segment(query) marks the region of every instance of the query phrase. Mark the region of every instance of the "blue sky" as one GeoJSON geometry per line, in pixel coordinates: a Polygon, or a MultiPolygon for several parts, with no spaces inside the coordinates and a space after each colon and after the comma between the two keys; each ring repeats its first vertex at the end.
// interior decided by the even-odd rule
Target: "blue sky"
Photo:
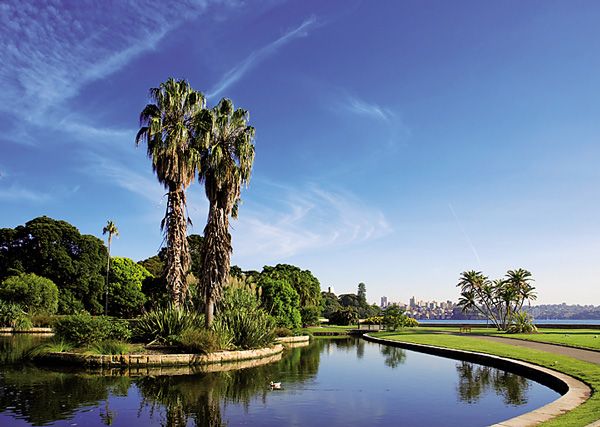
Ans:
{"type": "MultiPolygon", "coordinates": [[[[138,115],[147,101],[147,90],[170,77],[186,78],[214,104],[224,95],[248,110],[256,130],[256,159],[250,187],[244,191],[239,220],[232,223],[234,246],[233,262],[245,269],[261,269],[265,264],[291,263],[310,270],[337,293],[354,292],[359,281],[367,283],[368,300],[379,301],[379,296],[405,301],[413,295],[423,299],[457,299],[456,283],[461,271],[477,268],[496,278],[511,268],[523,267],[533,271],[541,303],[600,304],[600,43],[598,2],[512,1],[377,1],[190,1],[176,3],[129,0],[110,6],[90,1],[10,1],[0,4],[0,179],[1,227],[13,227],[42,214],[70,221],[85,233],[100,235],[106,220],[113,219],[121,230],[112,253],[140,260],[156,253],[162,241],[159,225],[165,206],[164,191],[154,177],[144,149],[134,147],[138,115]]],[[[189,189],[189,210],[196,234],[203,231],[207,210],[203,189],[197,183],[189,189]]]]}

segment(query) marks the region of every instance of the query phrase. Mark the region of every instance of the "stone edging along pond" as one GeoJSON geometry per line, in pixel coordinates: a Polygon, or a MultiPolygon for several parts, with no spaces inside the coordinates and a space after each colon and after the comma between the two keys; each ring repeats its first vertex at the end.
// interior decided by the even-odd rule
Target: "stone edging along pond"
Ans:
{"type": "Polygon", "coordinates": [[[276,344],[270,347],[250,350],[224,351],[205,354],[138,354],[110,355],[94,355],[70,352],[55,352],[42,355],[38,357],[39,361],[58,364],[81,365],[91,367],[121,367],[126,366],[133,367],[156,366],[187,366],[217,364],[267,358],[281,353],[286,345],[309,342],[310,336],[295,336],[291,337],[276,338],[276,344]]]}
{"type": "Polygon", "coordinates": [[[366,334],[362,337],[371,342],[398,347],[438,356],[482,364],[505,370],[534,380],[562,394],[560,398],[538,409],[496,424],[492,427],[526,426],[535,425],[544,422],[570,411],[586,401],[591,395],[592,391],[586,384],[568,375],[543,367],[529,363],[512,359],[487,354],[434,346],[381,339],[366,334]]]}
{"type": "Polygon", "coordinates": [[[271,347],[251,350],[227,351],[217,352],[206,354],[150,354],[100,355],[93,355],[69,352],[55,353],[50,353],[40,356],[38,359],[44,362],[74,365],[111,367],[127,366],[131,367],[150,366],[176,366],[201,365],[234,362],[245,360],[258,359],[268,357],[281,353],[285,347],[281,344],[277,344],[271,347]]]}

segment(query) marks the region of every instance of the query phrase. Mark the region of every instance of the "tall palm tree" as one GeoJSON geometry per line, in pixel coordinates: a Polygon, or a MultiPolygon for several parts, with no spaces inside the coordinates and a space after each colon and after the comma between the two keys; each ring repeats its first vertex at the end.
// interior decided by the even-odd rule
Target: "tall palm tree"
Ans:
{"type": "Polygon", "coordinates": [[[106,272],[105,305],[105,309],[104,314],[108,316],[108,304],[109,282],[109,277],[110,265],[111,255],[110,257],[111,249],[112,236],[119,236],[119,231],[114,222],[109,220],[106,225],[103,229],[103,235],[108,234],[107,245],[108,243],[108,256],[106,272]]]}
{"type": "Polygon", "coordinates": [[[135,140],[137,146],[144,141],[147,145],[147,155],[152,161],[152,167],[159,181],[167,191],[167,203],[165,215],[160,225],[167,243],[166,263],[165,267],[167,284],[170,290],[173,304],[178,307],[183,304],[187,295],[186,276],[190,267],[190,257],[187,239],[187,224],[191,222],[187,219],[185,191],[195,177],[200,160],[200,148],[195,137],[193,124],[196,117],[204,108],[205,102],[203,94],[191,88],[187,81],[170,78],[156,88],[150,88],[149,95],[152,103],[148,104],[140,114],[140,127],[135,140]]]}
{"type": "Polygon", "coordinates": [[[200,286],[205,298],[206,325],[210,326],[213,319],[215,302],[220,297],[223,287],[228,279],[230,267],[230,257],[232,250],[229,228],[229,217],[237,218],[238,207],[242,185],[248,184],[254,160],[254,147],[253,142],[255,131],[253,127],[248,125],[249,116],[247,110],[235,109],[233,103],[224,97],[214,109],[204,110],[198,115],[197,126],[198,134],[202,135],[204,148],[199,171],[199,181],[204,183],[206,195],[209,201],[208,221],[204,231],[204,243],[200,279],[200,286]]]}

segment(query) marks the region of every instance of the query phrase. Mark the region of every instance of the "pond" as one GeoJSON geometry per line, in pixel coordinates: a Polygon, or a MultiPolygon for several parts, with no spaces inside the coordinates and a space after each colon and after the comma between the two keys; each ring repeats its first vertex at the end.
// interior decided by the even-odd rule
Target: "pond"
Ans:
{"type": "Polygon", "coordinates": [[[81,371],[46,369],[18,362],[19,355],[37,339],[30,337],[0,337],[0,426],[48,425],[65,426],[238,426],[380,426],[399,425],[422,426],[484,426],[539,408],[560,395],[544,386],[520,376],[481,365],[448,359],[381,345],[354,338],[316,339],[307,347],[288,350],[281,360],[267,365],[227,372],[200,372],[190,375],[165,375],[137,377],[123,376],[111,371],[110,376],[81,371]],[[270,390],[269,381],[282,382],[282,390],[270,390]]]}

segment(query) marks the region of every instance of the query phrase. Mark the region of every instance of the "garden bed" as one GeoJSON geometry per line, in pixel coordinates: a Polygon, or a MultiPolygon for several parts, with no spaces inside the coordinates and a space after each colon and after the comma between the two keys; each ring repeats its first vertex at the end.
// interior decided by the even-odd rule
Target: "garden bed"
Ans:
{"type": "Polygon", "coordinates": [[[206,354],[155,354],[135,354],[113,355],[98,355],[69,352],[54,352],[41,355],[37,358],[40,362],[67,365],[114,367],[175,366],[185,366],[204,365],[226,363],[265,358],[281,353],[285,347],[281,344],[277,344],[271,347],[251,350],[223,351],[206,354]]]}

